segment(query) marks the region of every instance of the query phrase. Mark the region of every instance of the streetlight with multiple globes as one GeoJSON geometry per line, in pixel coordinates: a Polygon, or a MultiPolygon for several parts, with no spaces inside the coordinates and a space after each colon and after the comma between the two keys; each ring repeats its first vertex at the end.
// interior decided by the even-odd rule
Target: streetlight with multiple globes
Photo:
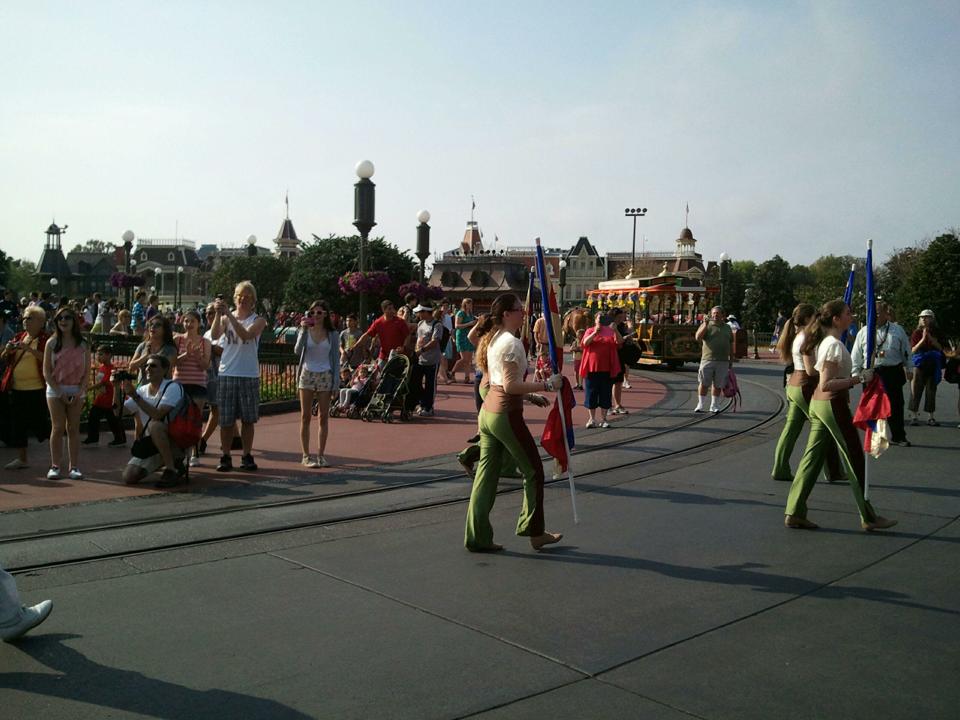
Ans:
{"type": "Polygon", "coordinates": [[[258,251],[256,245],[257,239],[255,235],[252,234],[247,237],[247,254],[249,257],[253,257],[257,255],[258,251]]]}
{"type": "Polygon", "coordinates": [[[182,275],[184,271],[184,266],[178,266],[176,270],[177,272],[176,295],[176,303],[175,310],[179,311],[182,304],[182,275]]]}
{"type": "Polygon", "coordinates": [[[632,248],[631,255],[631,264],[630,277],[632,278],[635,274],[635,258],[637,217],[645,217],[648,208],[625,208],[625,216],[633,218],[632,248]]]}
{"type": "MultiPolygon", "coordinates": [[[[375,169],[374,164],[368,160],[361,160],[355,167],[355,172],[359,180],[354,186],[354,225],[360,233],[359,262],[359,272],[366,273],[366,262],[367,240],[371,229],[376,225],[375,218],[375,184],[369,179],[374,175],[375,169]]],[[[359,314],[361,329],[366,329],[366,293],[361,291],[359,295],[359,314]]]]}
{"type": "Polygon", "coordinates": [[[417,230],[417,240],[416,255],[420,261],[420,282],[422,286],[425,281],[425,262],[430,253],[429,247],[430,243],[430,230],[429,221],[431,216],[428,210],[421,210],[417,215],[417,219],[419,223],[417,230]]]}

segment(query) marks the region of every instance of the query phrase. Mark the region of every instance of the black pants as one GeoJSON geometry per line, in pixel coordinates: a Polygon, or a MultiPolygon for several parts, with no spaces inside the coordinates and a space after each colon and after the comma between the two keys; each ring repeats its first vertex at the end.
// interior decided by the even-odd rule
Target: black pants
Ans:
{"type": "Polygon", "coordinates": [[[903,386],[906,382],[904,370],[902,364],[893,366],[875,366],[876,374],[880,377],[889,400],[891,408],[891,414],[889,421],[891,432],[891,439],[896,442],[906,441],[906,436],[904,424],[904,403],[903,386]]]}
{"type": "Polygon", "coordinates": [[[418,363],[413,366],[411,377],[411,395],[424,411],[433,411],[436,383],[437,365],[421,365],[418,363]]]}
{"type": "Polygon", "coordinates": [[[125,442],[126,440],[124,428],[118,415],[110,408],[106,408],[91,406],[87,422],[88,429],[87,440],[91,443],[95,443],[99,441],[100,429],[100,419],[106,420],[108,427],[113,434],[115,442],[125,442]]]}

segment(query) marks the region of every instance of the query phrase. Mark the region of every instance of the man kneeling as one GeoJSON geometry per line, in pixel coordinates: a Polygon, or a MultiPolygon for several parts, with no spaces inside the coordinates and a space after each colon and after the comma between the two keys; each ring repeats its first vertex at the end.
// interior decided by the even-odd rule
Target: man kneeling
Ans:
{"type": "Polygon", "coordinates": [[[160,354],[151,354],[143,365],[148,382],[135,389],[130,379],[124,380],[123,388],[127,398],[124,404],[125,411],[136,415],[137,424],[136,439],[131,450],[132,456],[123,473],[124,483],[136,484],[162,465],[164,469],[160,480],[156,483],[156,487],[169,488],[187,481],[179,474],[175,465],[174,450],[168,434],[167,420],[170,415],[183,401],[182,388],[178,383],[164,379],[169,367],[169,358],[160,354]]]}

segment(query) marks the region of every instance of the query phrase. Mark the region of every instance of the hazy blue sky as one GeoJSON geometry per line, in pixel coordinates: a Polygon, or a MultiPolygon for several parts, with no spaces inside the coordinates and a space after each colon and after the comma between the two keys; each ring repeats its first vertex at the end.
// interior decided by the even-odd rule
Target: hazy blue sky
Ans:
{"type": "Polygon", "coordinates": [[[631,221],[623,216],[625,206],[646,205],[650,214],[638,224],[649,250],[672,250],[689,201],[691,225],[703,256],[766,259],[778,252],[792,262],[809,263],[822,254],[862,254],[866,237],[874,237],[878,256],[960,223],[960,2],[458,2],[136,2],[49,2],[0,0],[0,242],[7,253],[37,261],[50,217],[70,225],[65,246],[94,237],[116,242],[128,227],[141,237],[184,236],[201,242],[240,243],[253,232],[263,244],[279,230],[288,187],[292,220],[300,236],[351,233],[353,167],[363,157],[376,163],[378,227],[373,230],[402,247],[414,248],[417,211],[430,210],[434,251],[455,247],[469,217],[471,193],[486,240],[524,246],[538,235],[550,246],[568,246],[585,234],[603,251],[630,249],[631,221]]]}

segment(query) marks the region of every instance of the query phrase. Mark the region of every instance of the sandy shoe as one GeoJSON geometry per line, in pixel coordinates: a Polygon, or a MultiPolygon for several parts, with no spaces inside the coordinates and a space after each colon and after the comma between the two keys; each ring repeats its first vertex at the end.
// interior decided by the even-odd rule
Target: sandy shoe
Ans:
{"type": "Polygon", "coordinates": [[[553,533],[545,532],[544,534],[530,538],[530,542],[533,549],[539,552],[544,546],[557,543],[562,539],[563,535],[560,533],[553,533]]]}
{"type": "Polygon", "coordinates": [[[890,528],[896,525],[898,521],[877,516],[872,522],[861,521],[861,525],[862,529],[867,532],[871,532],[875,530],[881,530],[890,528]]]}
{"type": "Polygon", "coordinates": [[[817,524],[805,518],[793,515],[786,515],[784,523],[785,527],[793,529],[817,529],[820,527],[817,524]]]}

